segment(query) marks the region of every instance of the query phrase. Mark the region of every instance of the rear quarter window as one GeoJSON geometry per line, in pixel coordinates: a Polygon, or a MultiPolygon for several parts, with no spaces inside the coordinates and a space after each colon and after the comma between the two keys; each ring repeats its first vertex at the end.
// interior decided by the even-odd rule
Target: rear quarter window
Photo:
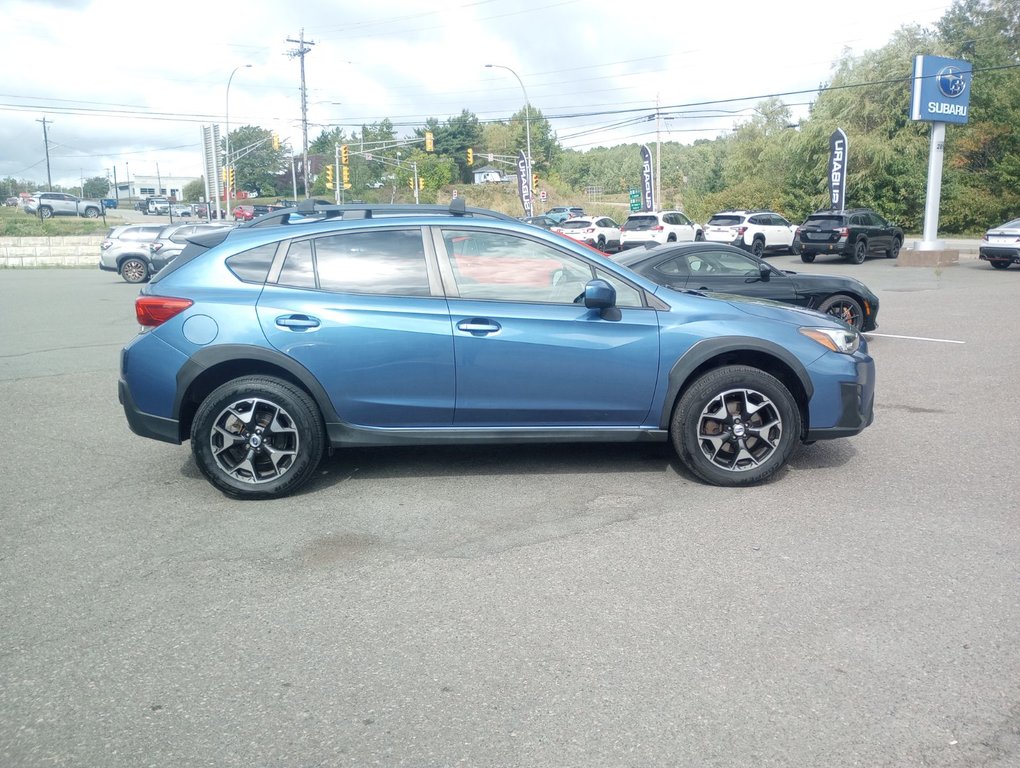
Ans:
{"type": "MultiPolygon", "coordinates": [[[[277,249],[277,243],[270,243],[235,254],[226,259],[226,266],[243,282],[265,283],[277,249]]],[[[190,249],[202,247],[194,244],[189,244],[178,259],[184,256],[190,249]]]]}

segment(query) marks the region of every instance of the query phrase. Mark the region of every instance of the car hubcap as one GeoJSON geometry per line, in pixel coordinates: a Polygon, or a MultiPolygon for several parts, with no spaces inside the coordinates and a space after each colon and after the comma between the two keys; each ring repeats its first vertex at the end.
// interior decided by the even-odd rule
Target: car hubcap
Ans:
{"type": "Polygon", "coordinates": [[[299,435],[294,421],[285,410],[272,402],[256,398],[251,398],[238,401],[224,408],[216,419],[210,433],[210,446],[216,462],[220,469],[235,480],[252,484],[265,483],[279,478],[293,466],[299,451],[299,435]]]}
{"type": "Polygon", "coordinates": [[[716,467],[736,472],[749,470],[759,466],[770,458],[779,446],[782,435],[782,420],[775,404],[762,393],[746,389],[737,389],[722,393],[710,401],[702,411],[698,424],[698,440],[701,451],[716,467]]]}

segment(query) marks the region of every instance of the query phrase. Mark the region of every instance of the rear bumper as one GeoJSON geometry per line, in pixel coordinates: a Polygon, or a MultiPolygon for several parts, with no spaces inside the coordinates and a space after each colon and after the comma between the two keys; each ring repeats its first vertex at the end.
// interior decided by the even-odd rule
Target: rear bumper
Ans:
{"type": "Polygon", "coordinates": [[[827,253],[844,254],[848,252],[848,241],[845,239],[830,243],[820,243],[799,239],[800,252],[806,254],[820,254],[827,253]]]}
{"type": "Polygon", "coordinates": [[[130,429],[139,436],[176,444],[180,444],[179,431],[179,422],[175,419],[160,417],[145,413],[138,408],[133,399],[126,381],[122,377],[118,382],[118,398],[123,407],[130,429]]]}
{"type": "Polygon", "coordinates": [[[979,259],[989,261],[1008,261],[1012,263],[1020,263],[1020,247],[998,246],[979,246],[979,259]]]}

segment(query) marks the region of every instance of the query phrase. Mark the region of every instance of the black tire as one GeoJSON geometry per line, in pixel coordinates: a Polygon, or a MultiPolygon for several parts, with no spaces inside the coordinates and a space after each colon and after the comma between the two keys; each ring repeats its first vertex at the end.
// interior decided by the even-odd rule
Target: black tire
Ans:
{"type": "Polygon", "coordinates": [[[795,255],[800,255],[802,248],[800,241],[794,240],[791,244],[789,250],[790,254],[795,255]]]}
{"type": "Polygon", "coordinates": [[[677,240],[676,235],[672,233],[670,234],[669,234],[667,238],[667,242],[676,242],[677,240]]]}
{"type": "Polygon", "coordinates": [[[129,257],[121,263],[119,272],[121,276],[126,282],[136,284],[146,282],[149,278],[149,268],[147,262],[143,259],[139,257],[129,257]]]}
{"type": "Polygon", "coordinates": [[[853,251],[849,259],[853,264],[863,264],[866,258],[868,251],[867,241],[861,238],[856,241],[853,251]]]}
{"type": "Polygon", "coordinates": [[[802,262],[807,263],[813,263],[815,260],[815,254],[811,253],[803,252],[800,255],[802,262]]]}
{"type": "Polygon", "coordinates": [[[603,236],[599,236],[596,245],[597,249],[603,253],[607,252],[607,248],[605,239],[603,236]]]}
{"type": "Polygon", "coordinates": [[[829,297],[818,306],[819,311],[840,319],[847,323],[857,330],[862,330],[864,319],[863,307],[857,300],[850,296],[842,294],[836,294],[829,297]]]}
{"type": "Polygon", "coordinates": [[[992,267],[999,270],[1004,270],[1009,268],[1011,264],[1011,261],[1001,260],[994,260],[989,262],[992,267]]]}
{"type": "Polygon", "coordinates": [[[98,209],[94,207],[90,207],[85,209],[83,213],[83,217],[90,219],[98,218],[100,214],[98,209]]]}
{"type": "Polygon", "coordinates": [[[706,239],[705,238],[703,231],[700,230],[696,231],[695,240],[697,242],[702,242],[706,239]]]}
{"type": "Polygon", "coordinates": [[[48,219],[53,216],[53,212],[51,208],[47,206],[43,206],[39,208],[40,216],[44,219],[48,219]]]}
{"type": "Polygon", "coordinates": [[[735,365],[708,371],[692,383],[680,399],[671,420],[670,435],[674,448],[684,464],[697,477],[713,485],[736,487],[759,484],[769,479],[785,465],[800,439],[801,415],[794,397],[778,379],[757,368],[735,365]]]}
{"type": "Polygon", "coordinates": [[[293,384],[272,377],[246,376],[224,383],[204,399],[194,417],[191,436],[193,457],[199,469],[212,485],[228,496],[240,499],[267,499],[283,497],[295,491],[313,475],[324,453],[326,437],[320,413],[311,397],[293,384]]]}
{"type": "Polygon", "coordinates": [[[765,243],[764,239],[759,237],[754,239],[751,246],[751,254],[757,257],[763,257],[765,250],[765,243]]]}
{"type": "Polygon", "coordinates": [[[898,238],[894,238],[892,247],[886,250],[886,257],[894,259],[898,257],[902,244],[901,240],[898,238]]]}

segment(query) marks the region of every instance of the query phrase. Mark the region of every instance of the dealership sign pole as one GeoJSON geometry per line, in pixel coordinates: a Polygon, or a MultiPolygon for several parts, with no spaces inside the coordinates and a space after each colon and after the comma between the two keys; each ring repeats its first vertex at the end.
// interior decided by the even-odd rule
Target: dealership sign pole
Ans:
{"type": "Polygon", "coordinates": [[[845,210],[846,186],[846,177],[848,150],[848,139],[843,129],[837,129],[830,137],[829,182],[830,210],[845,210]]]}
{"type": "Polygon", "coordinates": [[[946,123],[966,123],[968,119],[970,86],[972,78],[972,67],[967,61],[920,55],[915,58],[911,98],[911,120],[932,122],[929,158],[923,236],[923,240],[916,246],[917,250],[928,251],[944,250],[945,243],[937,240],[946,123]]]}

